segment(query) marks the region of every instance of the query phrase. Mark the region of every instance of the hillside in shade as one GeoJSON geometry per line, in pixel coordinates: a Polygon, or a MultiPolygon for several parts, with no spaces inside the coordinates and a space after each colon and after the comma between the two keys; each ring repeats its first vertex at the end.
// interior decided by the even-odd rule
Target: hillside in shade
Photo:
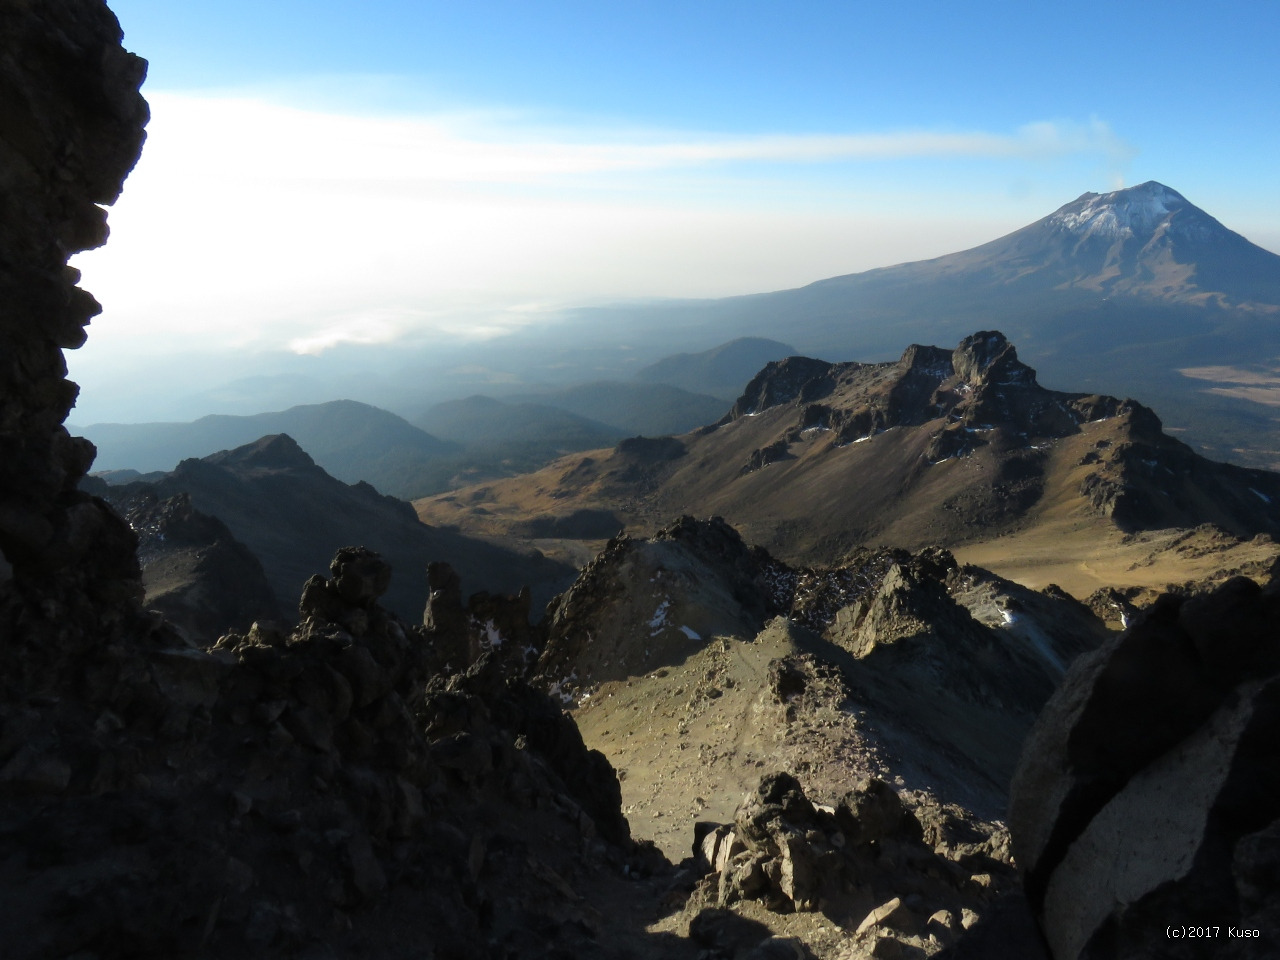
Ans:
{"type": "Polygon", "coordinates": [[[429,594],[425,570],[430,562],[449,561],[459,572],[465,592],[483,590],[511,593],[529,585],[539,605],[563,587],[573,575],[571,570],[532,553],[520,553],[420,523],[408,503],[380,493],[366,482],[349,485],[329,475],[288,435],[275,435],[200,459],[183,460],[174,470],[152,483],[138,482],[111,488],[108,495],[126,511],[139,496],[145,500],[185,497],[196,510],[216,518],[260,560],[280,609],[293,609],[300,584],[314,574],[324,571],[337,548],[358,544],[375,550],[394,564],[396,575],[385,595],[386,606],[407,619],[419,617],[429,594]]]}

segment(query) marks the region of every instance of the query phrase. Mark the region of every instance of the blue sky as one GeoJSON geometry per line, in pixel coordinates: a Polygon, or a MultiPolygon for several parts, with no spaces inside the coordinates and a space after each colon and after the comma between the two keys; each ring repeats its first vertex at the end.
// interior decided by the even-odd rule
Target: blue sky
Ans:
{"type": "Polygon", "coordinates": [[[493,337],[573,303],[641,296],[716,296],[773,289],[974,246],[1037,219],[1084,192],[1157,179],[1263,246],[1280,250],[1280,85],[1275,61],[1280,21],[1274,0],[1221,3],[688,3],[194,2],[114,0],[127,47],[150,60],[151,140],[112,217],[113,243],[79,263],[106,310],[77,366],[105,366],[121,353],[164,350],[155,335],[182,313],[185,343],[202,349],[315,352],[346,340],[385,341],[425,327],[451,337],[493,337]]]}

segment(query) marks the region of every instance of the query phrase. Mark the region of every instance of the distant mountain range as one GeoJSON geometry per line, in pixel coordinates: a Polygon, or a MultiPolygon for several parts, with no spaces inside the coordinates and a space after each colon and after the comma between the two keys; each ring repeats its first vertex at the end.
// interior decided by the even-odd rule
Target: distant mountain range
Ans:
{"type": "Polygon", "coordinates": [[[346,483],[369,482],[381,492],[404,498],[420,497],[465,483],[531,471],[566,453],[609,446],[628,435],[682,433],[720,418],[729,401],[662,383],[595,382],[501,400],[480,395],[434,405],[415,416],[416,424],[388,411],[348,399],[247,416],[213,415],[188,423],[97,424],[70,427],[97,444],[96,473],[112,484],[155,478],[183,460],[203,457],[254,442],[264,435],[287,433],[327,472],[346,483]]]}
{"type": "Polygon", "coordinates": [[[327,469],[343,479],[365,479],[385,491],[411,497],[467,479],[511,474],[607,435],[675,435],[714,421],[762,364],[791,354],[862,362],[893,359],[905,343],[954,343],[971,330],[999,328],[1012,339],[1046,384],[1139,399],[1157,411],[1170,430],[1210,457],[1257,466],[1280,466],[1280,257],[1254,245],[1168,187],[1152,182],[1104,194],[1088,193],[1020,230],[970,250],[816,282],[793,290],[715,300],[653,302],[582,309],[555,327],[531,329],[454,356],[425,384],[422,364],[390,351],[361,357],[380,366],[357,379],[339,379],[363,396],[381,392],[410,421],[373,417],[350,403],[341,417],[325,403],[246,418],[209,417],[190,425],[150,424],[145,441],[117,424],[78,428],[101,447],[97,468],[169,469],[183,456],[200,456],[275,432],[289,432],[327,469]],[[454,388],[460,396],[501,390],[493,398],[518,410],[447,402],[431,412],[426,406],[454,388]],[[331,435],[342,416],[357,420],[369,444],[331,435]],[[535,442],[500,458],[490,444],[504,434],[535,442]],[[564,420],[546,409],[562,410],[591,423],[564,420]]]}
{"type": "Polygon", "coordinates": [[[1047,383],[1139,398],[1210,455],[1262,465],[1280,463],[1280,429],[1274,413],[1280,389],[1280,257],[1249,242],[1163,184],[1150,182],[1105,194],[1088,193],[1029,226],[969,251],[819,281],[798,289],[717,300],[608,307],[581,311],[580,323],[600,327],[616,324],[669,336],[693,329],[705,337],[784,336],[808,356],[869,361],[891,359],[905,342],[955,342],[972,329],[997,327],[1014,340],[1047,383]]]}
{"type": "Polygon", "coordinates": [[[744,386],[766,363],[799,353],[789,344],[765,338],[742,337],[702,352],[675,354],[644,367],[635,374],[635,379],[646,382],[668,384],[689,390],[732,399],[739,396],[744,386]]]}
{"type": "Polygon", "coordinates": [[[417,476],[442,458],[460,451],[460,445],[436,438],[386,410],[349,400],[337,400],[327,403],[296,406],[284,411],[245,416],[212,415],[187,423],[95,424],[71,428],[97,444],[96,471],[133,469],[143,473],[172,470],[182,460],[203,457],[254,442],[265,435],[288,434],[332,476],[347,483],[370,482],[382,492],[412,495],[417,476]]]}
{"type": "Polygon", "coordinates": [[[661,436],[680,434],[714,421],[722,415],[726,407],[726,399],[658,382],[594,381],[557,388],[547,388],[534,393],[508,395],[508,401],[544,404],[607,423],[628,435],[661,436]]]}

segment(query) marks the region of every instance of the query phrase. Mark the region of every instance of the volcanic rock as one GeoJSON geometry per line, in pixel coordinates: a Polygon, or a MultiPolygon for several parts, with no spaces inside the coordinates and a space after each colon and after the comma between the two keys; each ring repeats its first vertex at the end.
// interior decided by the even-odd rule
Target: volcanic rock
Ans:
{"type": "Polygon", "coordinates": [[[77,287],[78,272],[65,266],[70,254],[102,245],[107,235],[105,206],[114,202],[140,150],[149,110],[137,91],[146,71],[146,62],[121,49],[119,24],[103,4],[58,0],[30,10],[24,5],[0,10],[0,87],[6,107],[0,126],[0,335],[5,347],[0,370],[0,550],[18,578],[63,572],[80,578],[82,589],[99,596],[121,599],[141,595],[131,534],[99,501],[75,489],[94,457],[92,444],[69,436],[61,424],[76,398],[77,387],[67,380],[62,350],[84,344],[86,324],[101,309],[92,296],[77,287]]]}
{"type": "Polygon", "coordinates": [[[1278,935],[1276,890],[1257,883],[1272,868],[1267,838],[1279,820],[1276,743],[1280,742],[1280,653],[1274,625],[1280,613],[1280,584],[1263,589],[1241,577],[1200,598],[1162,597],[1124,634],[1078,662],[1044,710],[1030,735],[1012,788],[1010,823],[1029,901],[1055,958],[1124,957],[1158,953],[1170,956],[1250,956],[1254,943],[1169,942],[1157,918],[1207,911],[1227,924],[1258,931],[1263,942],[1278,935]]]}
{"type": "Polygon", "coordinates": [[[1010,886],[1013,876],[1006,839],[980,834],[981,843],[964,847],[951,846],[945,838],[973,828],[964,815],[927,805],[906,807],[891,786],[878,781],[862,784],[848,795],[836,813],[812,804],[796,778],[781,772],[767,774],[739,806],[731,832],[712,831],[729,840],[691,903],[715,897],[720,909],[705,909],[691,922],[690,933],[711,941],[716,930],[720,940],[732,939],[734,928],[723,908],[745,900],[757,900],[770,910],[783,912],[820,910],[848,927],[871,956],[885,955],[889,947],[875,948],[876,941],[887,937],[908,950],[918,950],[929,934],[948,943],[955,938],[949,924],[926,932],[924,918],[938,913],[948,916],[984,911],[991,898],[1010,886]],[[867,898],[892,890],[897,894],[868,903],[867,898]],[[851,820],[853,809],[861,810],[863,820],[851,820]],[[881,815],[891,807],[897,816],[881,815]]]}

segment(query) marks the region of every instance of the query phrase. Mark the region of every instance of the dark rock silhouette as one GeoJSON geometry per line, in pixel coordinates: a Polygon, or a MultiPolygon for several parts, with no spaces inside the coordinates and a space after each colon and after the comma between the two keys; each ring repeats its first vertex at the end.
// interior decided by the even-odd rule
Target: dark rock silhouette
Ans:
{"type": "Polygon", "coordinates": [[[1207,595],[1189,598],[1163,595],[1125,634],[1078,662],[1044,710],[1029,737],[1012,788],[1010,824],[1028,898],[1056,958],[1267,956],[1280,940],[1279,848],[1274,840],[1280,827],[1280,666],[1280,584],[1274,578],[1266,589],[1239,577],[1207,595]],[[1194,915],[1221,927],[1218,938],[1169,940],[1165,928],[1194,915]],[[1227,926],[1258,932],[1257,939],[1229,939],[1227,926]]]}
{"type": "Polygon", "coordinates": [[[0,155],[5,177],[0,209],[0,336],[5,346],[0,369],[0,549],[20,581],[59,574],[98,598],[117,600],[140,593],[130,534],[120,521],[93,498],[75,490],[95,455],[91,443],[70,437],[61,425],[78,392],[67,379],[62,349],[79,347],[86,339],[85,326],[101,309],[93,297],[76,286],[78,272],[65,266],[71,254],[102,245],[107,235],[105,206],[114,202],[141,149],[148,110],[138,91],[147,63],[120,48],[121,31],[113,15],[101,4],[56,0],[35,8],[7,6],[0,13],[0,86],[6,106],[0,122],[0,155]]]}

